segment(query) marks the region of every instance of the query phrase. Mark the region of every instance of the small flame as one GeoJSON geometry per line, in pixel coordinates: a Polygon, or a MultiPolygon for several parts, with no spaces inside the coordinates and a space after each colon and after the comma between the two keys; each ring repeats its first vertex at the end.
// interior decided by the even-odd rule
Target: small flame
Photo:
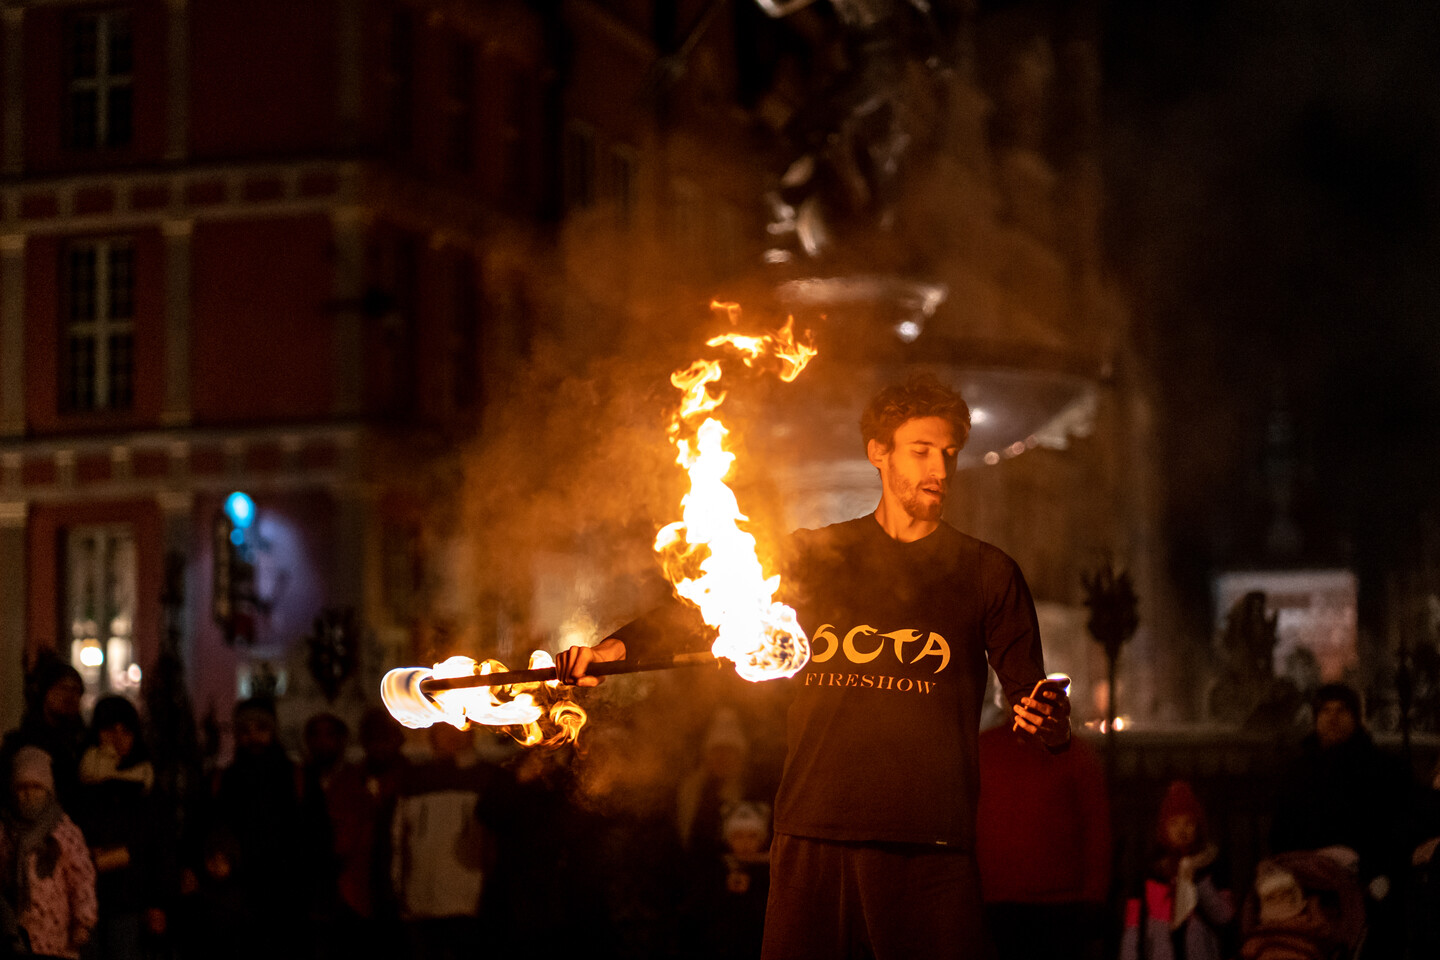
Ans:
{"type": "MultiPolygon", "coordinates": [[[[740,510],[734,493],[725,482],[736,459],[723,445],[729,431],[713,415],[727,395],[718,387],[724,375],[722,360],[698,360],[689,367],[675,372],[670,379],[683,396],[667,432],[677,451],[676,461],[690,476],[690,491],[681,499],[682,519],[661,529],[654,544],[666,576],[674,585],[677,595],[698,607],[706,623],[719,631],[711,653],[734,661],[738,675],[752,681],[792,676],[809,660],[809,644],[792,608],[773,600],[780,583],[779,575],[766,576],[756,554],[754,537],[738,525],[748,519],[740,510]]],[[[729,333],[709,339],[707,347],[730,346],[751,369],[773,369],[783,382],[792,382],[817,353],[811,344],[796,340],[792,317],[779,332],[760,335],[729,333]]],[[[733,324],[739,318],[737,305],[714,303],[712,307],[725,310],[733,324]]]]}
{"type": "MultiPolygon", "coordinates": [[[[488,659],[478,663],[469,657],[453,656],[429,669],[405,668],[389,671],[382,684],[382,697],[389,712],[402,724],[416,730],[444,721],[464,730],[471,723],[502,727],[523,746],[555,746],[576,740],[588,717],[583,708],[568,698],[568,692],[554,680],[439,691],[426,695],[419,685],[428,678],[445,679],[504,672],[508,669],[498,660],[488,659]]],[[[530,654],[530,669],[554,667],[551,654],[538,650],[530,654]]]]}

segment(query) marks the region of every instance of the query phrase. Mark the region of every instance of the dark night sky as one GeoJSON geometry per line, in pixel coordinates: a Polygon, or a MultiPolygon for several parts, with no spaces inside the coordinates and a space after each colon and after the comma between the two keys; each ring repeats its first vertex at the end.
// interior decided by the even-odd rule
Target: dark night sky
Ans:
{"type": "Polygon", "coordinates": [[[1216,564],[1266,561],[1258,547],[1266,518],[1263,464],[1267,416],[1283,404],[1294,423],[1304,560],[1351,559],[1362,574],[1362,615],[1373,624],[1384,570],[1414,561],[1419,548],[1418,517],[1440,502],[1440,229],[1440,3],[1409,0],[1113,0],[1104,6],[1109,244],[1112,266],[1133,297],[1144,351],[1154,363],[1166,433],[1159,446],[1165,459],[1174,549],[1172,569],[1191,606],[1204,603],[1205,576],[1216,564]]]}

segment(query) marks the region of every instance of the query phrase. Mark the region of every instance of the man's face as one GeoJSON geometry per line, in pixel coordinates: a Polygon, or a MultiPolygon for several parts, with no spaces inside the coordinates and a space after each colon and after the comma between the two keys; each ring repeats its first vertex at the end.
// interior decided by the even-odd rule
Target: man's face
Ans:
{"type": "Polygon", "coordinates": [[[892,443],[888,451],[876,441],[871,441],[868,448],[870,462],[879,469],[886,493],[896,500],[910,517],[918,521],[937,521],[941,519],[950,477],[953,473],[960,446],[950,422],[943,417],[926,417],[908,420],[896,429],[892,443]]]}
{"type": "Polygon", "coordinates": [[[1356,731],[1357,721],[1346,704],[1338,700],[1330,700],[1320,705],[1315,717],[1315,731],[1321,746],[1328,748],[1348,741],[1356,731]]]}

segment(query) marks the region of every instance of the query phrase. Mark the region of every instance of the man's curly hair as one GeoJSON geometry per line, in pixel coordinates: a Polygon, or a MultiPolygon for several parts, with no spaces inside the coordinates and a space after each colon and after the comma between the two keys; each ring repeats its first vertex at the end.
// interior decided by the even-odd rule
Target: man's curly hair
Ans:
{"type": "Polygon", "coordinates": [[[895,431],[908,420],[929,417],[940,417],[950,421],[960,448],[967,442],[971,426],[970,409],[961,395],[948,387],[932,374],[915,374],[904,383],[887,386],[875,395],[861,416],[860,425],[863,440],[867,445],[872,438],[888,449],[893,445],[895,431]]]}

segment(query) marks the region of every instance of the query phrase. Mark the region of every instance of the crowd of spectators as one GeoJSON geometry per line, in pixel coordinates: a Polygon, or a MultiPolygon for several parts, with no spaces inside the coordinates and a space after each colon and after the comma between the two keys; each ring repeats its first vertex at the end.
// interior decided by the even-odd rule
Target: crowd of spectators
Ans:
{"type": "MultiPolygon", "coordinates": [[[[771,732],[724,705],[693,723],[693,742],[675,758],[648,753],[636,730],[609,726],[585,732],[583,751],[505,749],[493,734],[440,725],[409,735],[378,706],[362,713],[354,744],[347,721],[327,711],[309,717],[288,749],[272,701],[247,699],[233,709],[231,757],[205,771],[198,789],[181,798],[164,788],[142,713],[122,696],[102,697],[83,718],[81,677],[64,662],[42,661],[28,679],[25,717],[0,745],[5,794],[0,816],[0,953],[106,960],[271,957],[287,960],[379,957],[435,960],[532,951],[554,943],[582,943],[587,957],[719,959],[757,958],[766,902],[775,754],[754,749],[771,732]]],[[[1104,765],[1096,749],[1080,738],[1068,752],[1053,756],[1001,725],[982,734],[978,856],[997,955],[1098,960],[1435,956],[1437,952],[1440,778],[1420,786],[1366,734],[1358,696],[1338,684],[1319,691],[1313,728],[1284,774],[1268,853],[1253,877],[1232,877],[1200,784],[1170,783],[1153,817],[1153,846],[1142,875],[1116,877],[1104,765]],[[1042,857],[1067,867],[1039,873],[1024,867],[1042,857]]]]}

